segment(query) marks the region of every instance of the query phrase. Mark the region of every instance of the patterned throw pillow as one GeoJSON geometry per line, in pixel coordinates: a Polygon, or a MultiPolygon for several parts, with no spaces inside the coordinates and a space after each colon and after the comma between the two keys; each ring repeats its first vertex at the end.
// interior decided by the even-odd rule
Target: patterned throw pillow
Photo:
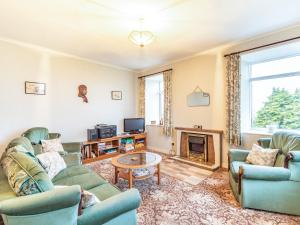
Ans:
{"type": "Polygon", "coordinates": [[[81,200],[81,204],[82,208],[86,208],[94,205],[100,202],[100,201],[97,197],[97,196],[90,192],[85,190],[83,190],[83,195],[81,200]]]}
{"type": "MultiPolygon", "coordinates": [[[[81,194],[82,195],[81,198],[81,208],[83,209],[94,205],[101,202],[97,197],[97,196],[90,192],[82,189],[81,194]]],[[[67,187],[69,186],[61,185],[55,185],[54,188],[62,188],[67,187]]]]}
{"type": "Polygon", "coordinates": [[[40,154],[36,156],[38,158],[41,165],[44,168],[51,180],[61,171],[66,168],[66,166],[65,162],[58,152],[52,151],[53,152],[48,152],[40,154]]]}
{"type": "Polygon", "coordinates": [[[42,140],[41,139],[42,147],[42,152],[51,152],[56,151],[54,152],[64,153],[64,150],[62,145],[61,142],[60,138],[56,138],[58,139],[42,140]]]}
{"type": "Polygon", "coordinates": [[[19,151],[11,151],[5,155],[1,162],[1,165],[5,174],[8,179],[9,184],[17,196],[21,196],[44,192],[52,189],[53,185],[47,174],[45,173],[44,169],[40,166],[38,162],[36,161],[30,156],[23,152],[19,151]]]}
{"type": "Polygon", "coordinates": [[[276,149],[265,149],[260,146],[253,144],[252,150],[251,150],[246,159],[246,162],[249,163],[256,165],[269,166],[274,166],[274,165],[278,151],[280,150],[276,149]]]}

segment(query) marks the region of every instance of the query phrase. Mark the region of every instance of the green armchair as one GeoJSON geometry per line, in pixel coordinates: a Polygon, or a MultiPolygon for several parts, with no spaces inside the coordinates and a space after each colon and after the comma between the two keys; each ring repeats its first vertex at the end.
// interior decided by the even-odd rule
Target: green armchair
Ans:
{"type": "Polygon", "coordinates": [[[300,215],[300,135],[287,132],[277,132],[270,138],[263,138],[258,140],[258,143],[265,148],[280,149],[276,159],[274,167],[252,165],[245,162],[250,150],[235,149],[231,149],[228,154],[229,168],[229,177],[230,183],[234,196],[240,203],[242,207],[247,208],[259,209],[263,210],[296,215],[300,215]]]}

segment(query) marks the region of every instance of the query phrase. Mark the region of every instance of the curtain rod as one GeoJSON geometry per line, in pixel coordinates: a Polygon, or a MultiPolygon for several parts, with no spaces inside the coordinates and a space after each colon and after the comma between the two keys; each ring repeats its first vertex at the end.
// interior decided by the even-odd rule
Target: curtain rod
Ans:
{"type": "Polygon", "coordinates": [[[137,77],[140,78],[141,78],[155,75],[161,73],[169,71],[172,71],[174,69],[168,69],[166,70],[160,71],[155,73],[149,74],[143,76],[137,77]]]}
{"type": "Polygon", "coordinates": [[[288,42],[293,40],[300,39],[300,36],[296,36],[298,37],[294,37],[292,38],[279,41],[267,44],[255,47],[240,51],[235,52],[228,54],[224,55],[224,57],[230,56],[231,55],[238,54],[254,50],[267,47],[275,45],[282,43],[288,42]]]}

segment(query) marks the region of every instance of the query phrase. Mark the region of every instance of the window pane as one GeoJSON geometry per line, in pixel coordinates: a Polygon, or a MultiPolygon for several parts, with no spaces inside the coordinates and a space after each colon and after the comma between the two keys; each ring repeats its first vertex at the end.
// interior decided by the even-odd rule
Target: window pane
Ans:
{"type": "Polygon", "coordinates": [[[277,74],[281,74],[295,72],[300,71],[300,56],[296,56],[296,57],[285,58],[277,60],[259,63],[257,64],[253,64],[251,67],[251,78],[255,77],[268,76],[277,74]]]}
{"type": "Polygon", "coordinates": [[[252,96],[252,128],[266,128],[267,125],[275,125],[279,128],[284,129],[300,129],[300,76],[295,76],[293,77],[289,77],[255,81],[251,81],[252,96]]]}
{"type": "Polygon", "coordinates": [[[161,74],[159,75],[148,77],[146,78],[145,97],[145,112],[146,124],[151,124],[151,121],[156,121],[156,124],[159,124],[162,112],[162,108],[161,107],[163,103],[162,101],[163,97],[163,77],[161,74]]]}

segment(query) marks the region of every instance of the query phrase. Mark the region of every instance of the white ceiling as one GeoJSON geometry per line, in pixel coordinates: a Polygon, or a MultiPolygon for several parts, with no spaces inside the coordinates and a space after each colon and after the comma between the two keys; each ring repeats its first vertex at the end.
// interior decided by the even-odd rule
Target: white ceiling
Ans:
{"type": "Polygon", "coordinates": [[[41,46],[74,55],[135,70],[140,70],[192,55],[198,52],[229,42],[254,36],[299,23],[300,19],[300,0],[294,0],[126,0],[21,0],[0,0],[0,36],[41,46]],[[156,35],[156,39],[151,45],[141,48],[128,41],[128,34],[134,29],[138,28],[138,20],[142,16],[145,20],[145,28],[151,31],[156,35]]]}

